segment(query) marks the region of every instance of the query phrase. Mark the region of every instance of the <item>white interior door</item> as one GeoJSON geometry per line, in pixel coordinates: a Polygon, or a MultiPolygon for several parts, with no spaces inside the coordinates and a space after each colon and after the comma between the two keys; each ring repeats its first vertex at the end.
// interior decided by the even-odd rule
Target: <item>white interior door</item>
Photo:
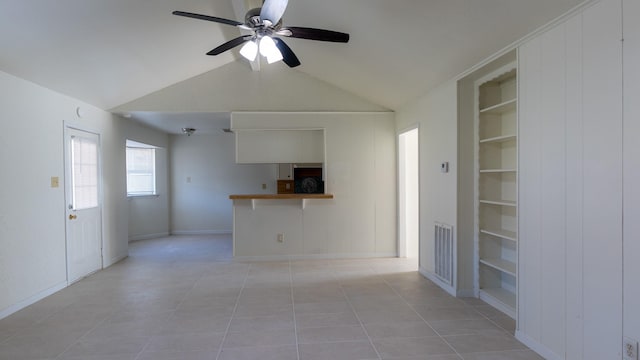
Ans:
{"type": "Polygon", "coordinates": [[[67,203],[66,218],[67,268],[67,279],[70,284],[85,276],[102,268],[102,238],[101,211],[100,140],[99,135],[67,127],[65,131],[65,163],[66,179],[65,190],[67,203]]]}

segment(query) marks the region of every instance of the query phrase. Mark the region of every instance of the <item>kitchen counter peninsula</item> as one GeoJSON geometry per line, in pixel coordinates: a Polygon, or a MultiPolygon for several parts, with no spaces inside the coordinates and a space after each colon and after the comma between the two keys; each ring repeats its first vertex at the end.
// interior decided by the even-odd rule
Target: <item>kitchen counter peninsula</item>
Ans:
{"type": "Polygon", "coordinates": [[[256,201],[261,200],[300,200],[302,209],[305,209],[306,205],[306,200],[325,199],[332,199],[334,198],[333,194],[237,194],[233,195],[229,195],[230,200],[251,200],[251,206],[255,211],[256,205],[256,201]]]}

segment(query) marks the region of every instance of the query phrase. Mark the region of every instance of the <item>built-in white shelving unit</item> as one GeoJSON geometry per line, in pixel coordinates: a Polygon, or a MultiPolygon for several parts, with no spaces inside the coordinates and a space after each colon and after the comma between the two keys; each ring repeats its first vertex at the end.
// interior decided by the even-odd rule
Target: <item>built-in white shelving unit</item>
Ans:
{"type": "Polygon", "coordinates": [[[516,317],[517,269],[517,206],[517,176],[518,170],[517,157],[517,78],[516,63],[511,63],[477,80],[475,85],[476,99],[476,177],[476,258],[477,262],[476,281],[476,292],[481,299],[512,317],[516,317]]]}

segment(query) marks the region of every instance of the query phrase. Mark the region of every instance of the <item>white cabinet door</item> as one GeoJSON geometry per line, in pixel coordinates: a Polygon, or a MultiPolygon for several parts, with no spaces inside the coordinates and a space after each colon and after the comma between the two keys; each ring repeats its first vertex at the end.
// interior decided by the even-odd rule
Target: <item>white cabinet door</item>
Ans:
{"type": "Polygon", "coordinates": [[[324,163],[324,130],[236,130],[236,163],[324,163]]]}

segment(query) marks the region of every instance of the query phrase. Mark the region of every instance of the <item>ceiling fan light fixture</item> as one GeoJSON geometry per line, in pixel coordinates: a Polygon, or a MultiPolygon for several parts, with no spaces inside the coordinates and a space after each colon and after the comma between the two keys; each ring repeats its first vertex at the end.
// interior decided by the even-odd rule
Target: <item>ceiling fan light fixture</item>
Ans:
{"type": "Polygon", "coordinates": [[[283,27],[282,17],[287,7],[289,0],[260,0],[256,7],[247,11],[243,22],[208,15],[179,11],[172,11],[174,15],[203,20],[234,26],[246,31],[243,35],[230,40],[206,53],[208,55],[214,56],[242,45],[240,52],[242,56],[252,62],[256,61],[258,52],[265,57],[269,64],[277,62],[282,60],[286,65],[292,68],[299,66],[300,61],[291,49],[279,36],[328,42],[349,43],[349,34],[329,30],[306,27],[283,27]]]}
{"type": "Polygon", "coordinates": [[[194,128],[184,127],[186,128],[182,128],[182,132],[188,136],[191,136],[194,132],[195,134],[196,129],[194,128]]]}
{"type": "Polygon", "coordinates": [[[271,53],[268,57],[267,55],[267,60],[268,64],[270,64],[283,60],[283,57],[281,53],[278,49],[276,49],[277,51],[272,54],[271,53]]]}
{"type": "Polygon", "coordinates": [[[240,53],[245,58],[250,61],[254,61],[256,59],[258,52],[258,46],[256,42],[254,41],[249,41],[241,48],[240,53]]]}
{"type": "Polygon", "coordinates": [[[259,48],[260,54],[265,57],[266,57],[269,63],[272,63],[277,61],[282,60],[282,56],[274,41],[271,37],[267,36],[263,36],[260,41],[259,48]]]}

